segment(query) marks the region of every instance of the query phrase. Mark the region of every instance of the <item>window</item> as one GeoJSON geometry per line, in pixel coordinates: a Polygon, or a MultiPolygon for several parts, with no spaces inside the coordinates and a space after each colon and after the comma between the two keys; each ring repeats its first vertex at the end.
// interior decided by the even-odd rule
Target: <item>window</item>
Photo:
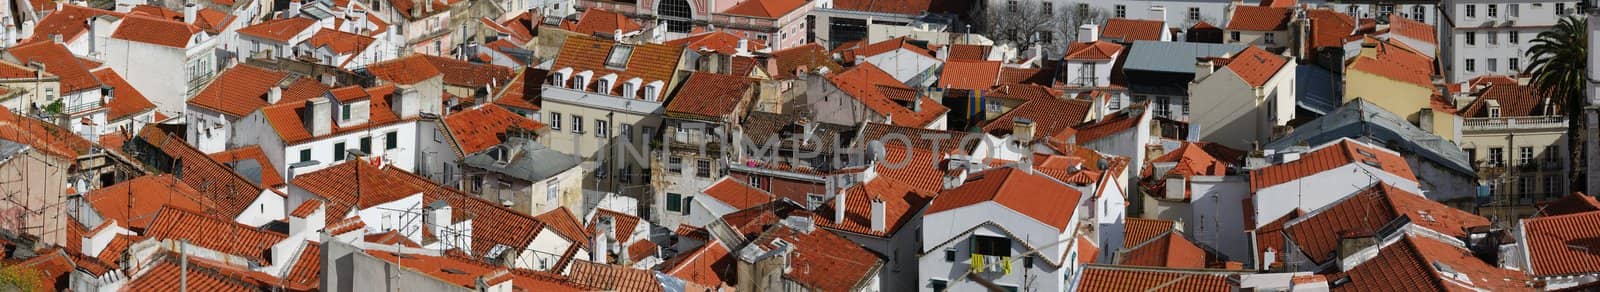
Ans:
{"type": "Polygon", "coordinates": [[[1532,162],[1534,154],[1533,151],[1533,147],[1523,146],[1525,147],[1519,147],[1519,156],[1518,165],[1526,165],[1532,162]]]}
{"type": "Polygon", "coordinates": [[[1465,71],[1470,72],[1476,71],[1475,70],[1475,59],[1470,59],[1470,58],[1465,60],[1465,71]]]}
{"type": "Polygon", "coordinates": [[[587,89],[587,85],[586,81],[587,81],[584,75],[576,75],[574,77],[573,88],[576,89],[583,90],[587,89]]]}
{"type": "Polygon", "coordinates": [[[1188,16],[1189,20],[1197,21],[1201,20],[1200,8],[1196,7],[1190,7],[1188,10],[1188,16]]]}
{"type": "Polygon", "coordinates": [[[597,81],[597,92],[607,93],[610,92],[611,87],[610,80],[603,78],[597,81]]]}
{"type": "Polygon", "coordinates": [[[1497,45],[1498,43],[1498,32],[1494,31],[1490,31],[1486,33],[1487,43],[1490,45],[1497,45]]]}
{"type": "Polygon", "coordinates": [[[1518,44],[1520,40],[1519,39],[1519,32],[1515,31],[1508,31],[1507,34],[1507,40],[1509,44],[1518,44]]]}
{"type": "Polygon", "coordinates": [[[343,104],[341,110],[341,120],[346,121],[350,120],[351,118],[351,112],[352,108],[350,104],[343,104]]]}
{"type": "Polygon", "coordinates": [[[552,130],[557,130],[557,131],[561,130],[562,116],[560,113],[556,113],[552,112],[551,114],[550,125],[549,125],[552,130]]]}
{"type": "Polygon", "coordinates": [[[595,122],[596,136],[604,138],[609,136],[609,126],[608,121],[604,120],[596,119],[595,122]]]}
{"type": "Polygon", "coordinates": [[[628,124],[619,124],[620,128],[620,136],[626,141],[630,141],[634,139],[632,135],[632,125],[628,124]]]}
{"type": "Polygon", "coordinates": [[[1043,2],[1041,5],[1042,14],[1048,16],[1053,15],[1053,3],[1049,2],[1043,2]]]}
{"type": "Polygon", "coordinates": [[[1487,17],[1497,17],[1498,13],[1498,6],[1494,4],[1488,4],[1487,7],[1487,17]]]}
{"type": "Polygon", "coordinates": [[[583,133],[583,120],[582,116],[574,115],[572,117],[572,127],[571,131],[574,133],[583,133]]]}
{"type": "Polygon", "coordinates": [[[1557,17],[1567,14],[1566,9],[1566,3],[1556,3],[1555,6],[1555,13],[1557,17]]]}
{"type": "Polygon", "coordinates": [[[1548,196],[1555,197],[1559,197],[1564,193],[1561,181],[1562,176],[1558,175],[1545,176],[1545,191],[1548,196]]]}
{"type": "Polygon", "coordinates": [[[335,144],[333,148],[334,152],[334,161],[341,161],[345,159],[345,146],[346,146],[344,142],[340,142],[335,144]]]}
{"type": "Polygon", "coordinates": [[[1269,44],[1275,44],[1276,42],[1275,37],[1275,33],[1270,32],[1266,32],[1264,36],[1264,43],[1269,44]]]}
{"type": "Polygon", "coordinates": [[[1182,105],[1181,104],[1182,110],[1182,114],[1185,118],[1189,115],[1190,111],[1189,99],[1186,97],[1181,99],[1182,105]]]}
{"type": "Polygon", "coordinates": [[[1489,157],[1487,157],[1490,166],[1499,166],[1503,164],[1504,152],[1502,148],[1496,147],[1491,147],[1488,153],[1489,157]]]}
{"type": "MultiPolygon", "coordinates": [[[[1474,148],[1463,148],[1463,150],[1467,155],[1469,159],[1470,160],[1474,161],[1478,161],[1478,157],[1476,157],[1476,149],[1474,148]]],[[[1472,163],[1472,164],[1475,169],[1476,169],[1477,165],[1477,163],[1476,162],[1472,163]]]]}
{"type": "Polygon", "coordinates": [[[1412,12],[1411,13],[1411,18],[1419,22],[1426,22],[1426,7],[1423,5],[1411,5],[1412,12]]]}
{"type": "Polygon", "coordinates": [[[1520,4],[1514,3],[1506,4],[1507,6],[1508,17],[1514,18],[1520,16],[1520,4]]]}
{"type": "Polygon", "coordinates": [[[676,156],[671,156],[669,159],[668,168],[670,173],[682,173],[683,164],[682,157],[676,156]]]}
{"type": "Polygon", "coordinates": [[[947,290],[947,282],[944,280],[934,279],[930,279],[930,288],[935,292],[941,292],[947,290]]]}
{"type": "Polygon", "coordinates": [[[1465,32],[1465,44],[1470,46],[1476,44],[1476,32],[1474,32],[1468,31],[1470,32],[1465,32]]]}
{"type": "Polygon", "coordinates": [[[557,198],[559,191],[558,187],[559,183],[552,183],[547,186],[547,198],[546,202],[550,204],[554,204],[559,205],[557,198]]]}
{"type": "Polygon", "coordinates": [[[691,213],[691,206],[693,200],[693,196],[688,196],[686,197],[685,197],[682,204],[683,204],[682,213],[684,215],[690,215],[691,213]]]}
{"type": "Polygon", "coordinates": [[[372,137],[362,137],[360,140],[360,146],[361,152],[368,155],[372,154],[372,137]]]}
{"type": "Polygon", "coordinates": [[[1096,73],[1097,71],[1096,64],[1092,63],[1087,63],[1079,66],[1078,78],[1076,86],[1098,86],[1096,73]]]}
{"type": "Polygon", "coordinates": [[[1011,256],[1011,251],[1010,240],[1002,237],[997,237],[974,235],[972,245],[972,252],[976,254],[995,256],[1011,256]]]}
{"type": "Polygon", "coordinates": [[[1166,96],[1157,96],[1154,106],[1156,115],[1162,117],[1170,117],[1171,112],[1170,111],[1169,102],[1170,104],[1170,98],[1166,96]]]}
{"type": "Polygon", "coordinates": [[[398,145],[398,132],[390,132],[385,134],[385,150],[396,149],[398,145]]]}
{"type": "Polygon", "coordinates": [[[1472,18],[1476,17],[1476,5],[1472,5],[1470,4],[1465,6],[1465,14],[1467,18],[1472,18]]]}
{"type": "Polygon", "coordinates": [[[1126,18],[1126,6],[1124,5],[1115,5],[1114,8],[1114,14],[1116,18],[1126,18]]]}
{"type": "Polygon", "coordinates": [[[762,186],[761,180],[760,176],[750,175],[746,177],[748,185],[754,188],[761,189],[767,189],[762,186]]]}
{"type": "Polygon", "coordinates": [[[680,212],[682,209],[682,195],[677,193],[667,193],[666,204],[666,210],[670,212],[680,212]]]}
{"type": "Polygon", "coordinates": [[[620,182],[631,182],[633,173],[633,169],[631,164],[624,164],[622,168],[619,169],[618,177],[620,182]]]}
{"type": "Polygon", "coordinates": [[[1007,3],[1007,8],[1009,12],[1015,13],[1019,12],[1018,4],[1018,0],[1008,0],[1007,3]]]}
{"type": "Polygon", "coordinates": [[[1240,36],[1240,32],[1236,31],[1230,33],[1230,38],[1232,42],[1236,42],[1240,41],[1241,37],[1240,36]]]}
{"type": "Polygon", "coordinates": [[[300,157],[299,161],[303,162],[307,161],[311,161],[311,150],[309,149],[302,149],[299,153],[299,157],[300,157]]]}
{"type": "Polygon", "coordinates": [[[618,45],[613,47],[606,60],[605,66],[612,68],[625,68],[630,58],[633,47],[629,45],[618,45]]]}
{"type": "Polygon", "coordinates": [[[1500,113],[1500,108],[1496,106],[1491,106],[1489,109],[1489,117],[1492,118],[1497,118],[1501,116],[1500,113]]]}
{"type": "Polygon", "coordinates": [[[1355,5],[1350,5],[1346,6],[1346,14],[1354,16],[1357,16],[1359,11],[1359,6],[1355,5]]]}
{"type": "Polygon", "coordinates": [[[1379,17],[1387,16],[1392,15],[1395,9],[1394,4],[1379,4],[1378,7],[1379,17]]]}
{"type": "Polygon", "coordinates": [[[1544,160],[1548,163],[1557,163],[1560,161],[1560,157],[1559,146],[1555,145],[1546,146],[1544,154],[1544,160]]]}
{"type": "Polygon", "coordinates": [[[711,161],[704,159],[699,159],[697,162],[696,176],[703,178],[709,178],[711,173],[711,161]]]}
{"type": "Polygon", "coordinates": [[[1519,72],[1520,70],[1519,58],[1512,57],[1514,58],[1508,58],[1508,71],[1515,72],[1519,72]]]}
{"type": "Polygon", "coordinates": [[[954,262],[956,259],[957,251],[955,247],[949,247],[944,250],[944,254],[946,262],[954,262]]]}
{"type": "Polygon", "coordinates": [[[1088,18],[1090,13],[1090,9],[1088,3],[1078,3],[1076,6],[1076,14],[1078,18],[1083,19],[1088,18]]]}
{"type": "Polygon", "coordinates": [[[1121,105],[1121,99],[1115,96],[1112,96],[1109,100],[1108,105],[1109,109],[1114,110],[1120,109],[1121,105]]]}
{"type": "Polygon", "coordinates": [[[1518,176],[1517,179],[1517,187],[1518,193],[1517,195],[1519,199],[1528,199],[1533,192],[1533,180],[1528,176],[1518,176]]]}
{"type": "Polygon", "coordinates": [[[646,126],[647,127],[643,127],[642,139],[648,140],[654,138],[655,129],[654,127],[646,126]]]}
{"type": "Polygon", "coordinates": [[[1486,69],[1485,71],[1489,72],[1493,72],[1497,71],[1498,63],[1496,58],[1487,58],[1486,61],[1486,69]]]}

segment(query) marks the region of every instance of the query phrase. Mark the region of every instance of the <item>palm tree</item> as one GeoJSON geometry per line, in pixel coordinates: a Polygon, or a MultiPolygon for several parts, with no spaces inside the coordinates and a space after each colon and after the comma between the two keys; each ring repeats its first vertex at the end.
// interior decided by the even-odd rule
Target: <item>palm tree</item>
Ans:
{"type": "Polygon", "coordinates": [[[1540,33],[1532,41],[1533,46],[1526,52],[1527,57],[1532,61],[1522,74],[1532,76],[1531,85],[1555,98],[1559,98],[1566,113],[1569,125],[1568,132],[1568,148],[1574,154],[1569,156],[1571,169],[1569,176],[1571,191],[1582,191],[1585,187],[1585,176],[1581,167],[1585,154],[1581,132],[1584,128],[1583,106],[1584,102],[1584,91],[1587,84],[1586,63],[1588,56],[1586,48],[1587,42],[1587,19],[1575,16],[1568,16],[1561,19],[1552,29],[1540,33]]]}

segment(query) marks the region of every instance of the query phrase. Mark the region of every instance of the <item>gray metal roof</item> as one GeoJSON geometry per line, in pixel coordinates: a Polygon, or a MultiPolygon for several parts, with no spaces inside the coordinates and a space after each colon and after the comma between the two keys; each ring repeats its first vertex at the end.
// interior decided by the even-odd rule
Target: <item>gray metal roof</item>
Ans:
{"type": "Polygon", "coordinates": [[[553,150],[532,140],[518,137],[512,137],[500,145],[469,155],[463,159],[463,163],[469,166],[513,177],[531,182],[541,181],[578,166],[580,160],[573,156],[553,150]],[[500,163],[496,157],[499,149],[519,149],[507,163],[500,163]]]}
{"type": "Polygon", "coordinates": [[[1231,53],[1236,53],[1244,49],[1247,45],[1235,44],[1220,44],[1181,42],[1135,41],[1124,65],[1124,70],[1138,70],[1159,72],[1194,73],[1196,59],[1200,57],[1213,57],[1231,53]]]}
{"type": "Polygon", "coordinates": [[[1297,93],[1296,100],[1297,106],[1319,114],[1326,114],[1339,107],[1342,97],[1338,93],[1336,82],[1339,77],[1313,63],[1296,66],[1296,87],[1297,93]]]}
{"type": "Polygon", "coordinates": [[[18,153],[29,148],[26,144],[23,144],[11,141],[5,140],[0,140],[0,163],[7,160],[17,153],[18,153]]]}
{"type": "Polygon", "coordinates": [[[1321,145],[1347,136],[1378,145],[1383,145],[1406,155],[1415,155],[1424,160],[1467,176],[1477,176],[1468,163],[1467,154],[1454,143],[1414,126],[1404,118],[1364,100],[1358,99],[1349,102],[1326,115],[1311,121],[1294,129],[1292,133],[1265,145],[1266,149],[1283,150],[1298,145],[1321,145]]]}

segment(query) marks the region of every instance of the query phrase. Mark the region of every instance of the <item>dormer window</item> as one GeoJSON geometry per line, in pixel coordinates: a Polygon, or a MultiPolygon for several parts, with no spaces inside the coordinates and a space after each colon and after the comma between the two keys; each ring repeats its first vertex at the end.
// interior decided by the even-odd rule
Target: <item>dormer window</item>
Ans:
{"type": "Polygon", "coordinates": [[[572,75],[573,69],[569,67],[570,68],[563,68],[554,72],[552,75],[552,79],[557,87],[568,88],[572,88],[572,86],[567,83],[567,78],[572,75]]]}
{"type": "Polygon", "coordinates": [[[572,88],[580,90],[588,90],[588,82],[593,76],[593,71],[585,71],[574,74],[572,88]]]}
{"type": "Polygon", "coordinates": [[[635,77],[623,82],[622,87],[622,96],[628,99],[634,99],[638,97],[637,91],[642,83],[642,79],[635,77]]]}
{"type": "Polygon", "coordinates": [[[618,70],[625,70],[632,53],[634,47],[630,45],[622,45],[620,44],[613,47],[606,60],[605,66],[611,69],[618,70]]]}
{"type": "Polygon", "coordinates": [[[1488,114],[1490,118],[1499,118],[1501,115],[1501,109],[1497,106],[1495,107],[1490,107],[1488,110],[1488,114]]]}
{"type": "Polygon", "coordinates": [[[597,79],[597,92],[606,93],[610,93],[616,80],[618,76],[614,73],[610,73],[603,76],[597,79]]]}
{"type": "Polygon", "coordinates": [[[664,86],[664,82],[660,81],[654,81],[644,87],[644,91],[643,92],[645,100],[649,101],[654,102],[658,101],[658,93],[662,86],[664,86]]]}

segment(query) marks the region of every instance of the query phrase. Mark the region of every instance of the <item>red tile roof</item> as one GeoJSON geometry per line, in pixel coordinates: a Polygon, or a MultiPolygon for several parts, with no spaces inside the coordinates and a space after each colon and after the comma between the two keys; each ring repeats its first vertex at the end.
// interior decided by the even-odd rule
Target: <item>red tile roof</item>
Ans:
{"type": "Polygon", "coordinates": [[[1030,173],[1008,167],[971,174],[962,186],[942,192],[927,209],[926,214],[933,214],[984,202],[992,201],[1045,224],[1063,230],[1069,230],[1068,223],[1073,215],[1075,208],[1063,206],[1076,206],[1082,195],[1079,191],[1068,186],[1058,183],[1042,174],[1030,173]]]}
{"type": "Polygon", "coordinates": [[[1151,20],[1120,18],[1107,19],[1099,38],[1108,40],[1126,43],[1131,43],[1135,41],[1158,41],[1162,39],[1163,34],[1169,33],[1164,20],[1151,20]]]}
{"type": "Polygon", "coordinates": [[[32,79],[40,77],[47,79],[54,78],[55,75],[45,71],[43,74],[39,74],[39,70],[33,69],[22,64],[18,64],[7,61],[0,61],[0,78],[7,79],[32,79]]]}
{"type": "Polygon", "coordinates": [[[559,275],[527,270],[511,271],[506,268],[462,258],[469,256],[454,250],[440,256],[417,254],[397,254],[393,252],[373,249],[365,252],[370,255],[388,262],[395,262],[406,269],[422,273],[436,279],[463,287],[485,289],[489,287],[479,287],[479,280],[481,279],[493,286],[500,277],[512,276],[512,287],[518,291],[585,291],[588,287],[584,287],[567,282],[565,278],[559,275]]]}
{"type": "Polygon", "coordinates": [[[863,282],[875,279],[883,264],[878,255],[844,237],[826,230],[813,230],[809,232],[803,232],[780,225],[769,229],[744,248],[758,246],[765,250],[774,250],[778,248],[774,242],[780,239],[790,245],[786,278],[814,291],[852,291],[863,285],[871,285],[863,282]]]}
{"type": "Polygon", "coordinates": [[[930,58],[934,58],[935,51],[926,47],[926,44],[906,37],[895,38],[869,44],[864,41],[855,44],[855,46],[842,46],[835,48],[835,52],[845,52],[850,55],[862,57],[869,57],[901,49],[930,58]]]}
{"type": "Polygon", "coordinates": [[[999,84],[1022,84],[1051,85],[1053,70],[1044,70],[1051,67],[1041,68],[1022,68],[1002,67],[999,84]]]}
{"type": "Polygon", "coordinates": [[[1432,238],[1407,234],[1398,241],[1381,248],[1374,257],[1344,272],[1328,276],[1335,281],[1347,280],[1347,282],[1332,287],[1334,291],[1534,291],[1527,283],[1528,276],[1518,271],[1503,269],[1482,261],[1470,251],[1432,238]]]}
{"type": "Polygon", "coordinates": [[[1592,228],[1600,223],[1600,212],[1586,212],[1563,215],[1524,219],[1520,222],[1525,240],[1524,245],[1528,254],[1528,273],[1536,277],[1545,277],[1600,273],[1600,253],[1594,252],[1600,249],[1600,228],[1592,228]]]}
{"type": "Polygon", "coordinates": [[[370,46],[376,39],[363,35],[341,31],[334,29],[323,28],[305,40],[304,43],[313,49],[326,47],[330,51],[342,55],[358,55],[370,46]]]}
{"type": "Polygon", "coordinates": [[[1600,201],[1598,201],[1592,196],[1586,195],[1580,192],[1575,192],[1560,199],[1547,203],[1542,209],[1542,214],[1546,216],[1554,216],[1595,211],[1600,211],[1600,201]]]}
{"type": "Polygon", "coordinates": [[[70,4],[63,4],[62,8],[43,17],[34,27],[33,36],[47,41],[50,35],[60,34],[64,41],[71,41],[88,31],[88,21],[94,17],[103,15],[115,17],[123,17],[122,13],[70,4]]]}
{"type": "Polygon", "coordinates": [[[591,8],[582,13],[576,21],[563,21],[560,26],[563,29],[579,33],[586,36],[590,36],[597,33],[610,34],[614,34],[618,30],[625,34],[641,30],[644,28],[634,21],[623,15],[603,9],[595,8],[591,8]]]}
{"type": "Polygon", "coordinates": [[[490,64],[475,63],[444,57],[417,54],[412,57],[421,56],[439,72],[443,75],[443,82],[448,85],[472,88],[482,88],[488,86],[497,86],[509,81],[517,73],[511,68],[490,64]]]}
{"type": "Polygon", "coordinates": [[[69,130],[49,123],[28,117],[14,114],[0,105],[0,140],[10,141],[27,145],[39,150],[48,155],[61,157],[70,161],[79,155],[90,152],[93,143],[73,133],[69,130]]]}
{"type": "Polygon", "coordinates": [[[864,63],[845,71],[827,78],[831,83],[845,93],[853,97],[869,108],[881,115],[888,116],[894,125],[912,127],[924,127],[950,110],[930,97],[922,96],[909,87],[901,83],[886,72],[869,63],[864,63]],[[902,93],[912,95],[903,97],[904,102],[911,103],[911,99],[921,99],[921,111],[916,111],[896,100],[902,93]]]}
{"type": "Polygon", "coordinates": [[[1497,84],[1491,85],[1477,93],[1477,98],[1465,107],[1460,116],[1467,117],[1489,117],[1490,100],[1494,101],[1499,107],[1499,117],[1522,117],[1560,115],[1564,113],[1561,106],[1562,101],[1558,99],[1552,99],[1548,91],[1543,91],[1531,85],[1520,85],[1513,83],[1511,84],[1497,84]]]}
{"type": "Polygon", "coordinates": [[[123,20],[111,37],[124,40],[177,48],[187,48],[193,35],[202,31],[199,27],[182,22],[145,16],[130,15],[123,20]]]}
{"type": "Polygon", "coordinates": [[[197,291],[235,291],[242,292],[259,291],[267,288],[257,284],[257,280],[251,278],[240,271],[228,268],[223,268],[212,262],[200,260],[191,257],[186,273],[176,254],[164,252],[146,268],[133,275],[123,288],[129,291],[176,291],[190,289],[197,291]]]}
{"type": "Polygon", "coordinates": [[[453,143],[453,148],[458,156],[463,156],[484,150],[504,142],[505,137],[519,136],[514,134],[528,132],[538,132],[547,126],[534,120],[518,115],[498,106],[479,106],[474,108],[453,113],[445,117],[443,122],[453,143]]]}
{"type": "Polygon", "coordinates": [[[719,240],[714,239],[697,248],[674,257],[662,264],[662,272],[687,281],[710,287],[730,286],[736,282],[737,272],[734,257],[730,256],[730,250],[719,240]]]}
{"type": "Polygon", "coordinates": [[[1077,133],[1075,139],[1076,143],[1080,144],[1087,143],[1125,131],[1137,127],[1139,123],[1147,112],[1142,104],[1130,106],[1121,110],[1105,116],[1098,120],[1093,122],[1076,126],[1077,133]]]}
{"type": "Polygon", "coordinates": [[[695,118],[718,120],[731,117],[742,116],[741,110],[741,104],[745,104],[755,97],[754,85],[756,80],[744,77],[703,72],[695,72],[681,85],[679,90],[666,106],[667,115],[673,115],[677,114],[695,118]]]}
{"type": "Polygon", "coordinates": [[[774,19],[782,18],[782,17],[810,3],[805,0],[754,0],[752,1],[743,1],[721,12],[723,14],[746,16],[774,19]]]}
{"type": "Polygon", "coordinates": [[[1233,5],[1233,14],[1231,14],[1227,26],[1227,30],[1258,31],[1280,31],[1288,29],[1288,25],[1293,9],[1284,7],[1268,7],[1241,5],[1233,5]]]}
{"type": "Polygon", "coordinates": [[[571,265],[568,272],[571,282],[581,285],[598,288],[598,290],[615,291],[659,292],[664,290],[663,285],[655,276],[654,272],[649,270],[634,269],[617,265],[612,265],[593,263],[586,261],[574,261],[571,265]]]}
{"type": "Polygon", "coordinates": [[[549,71],[530,67],[525,67],[503,87],[499,90],[498,95],[492,103],[509,108],[536,111],[540,110],[539,102],[543,84],[548,75],[549,71]]]}
{"type": "MultiPolygon", "coordinates": [[[[645,83],[657,81],[671,81],[676,74],[679,60],[683,54],[684,47],[653,44],[644,44],[632,45],[632,50],[625,67],[619,71],[606,66],[607,59],[616,45],[614,41],[586,36],[568,36],[550,70],[559,70],[572,67],[574,74],[585,71],[592,71],[595,78],[615,73],[618,83],[638,77],[645,83]]],[[[613,86],[617,88],[610,92],[620,92],[622,86],[613,86]]]]}
{"type": "Polygon", "coordinates": [[[563,206],[547,212],[535,216],[535,220],[543,224],[557,234],[586,248],[592,239],[591,235],[580,221],[572,214],[571,210],[563,206]]]}
{"type": "Polygon", "coordinates": [[[238,175],[231,169],[211,159],[205,154],[190,146],[175,134],[170,136],[156,127],[147,127],[140,132],[138,140],[153,146],[169,157],[181,161],[182,175],[179,179],[204,194],[217,205],[216,214],[221,217],[234,218],[246,211],[263,192],[262,188],[238,175]]]}
{"type": "Polygon", "coordinates": [[[984,90],[996,85],[1001,71],[1001,61],[975,61],[951,60],[946,62],[936,87],[975,90],[984,90]]]}
{"type": "Polygon", "coordinates": [[[89,71],[90,67],[86,66],[63,44],[50,42],[34,42],[9,48],[5,51],[17,60],[24,62],[34,61],[44,63],[46,72],[60,77],[61,94],[65,94],[94,89],[99,89],[103,84],[89,71]]]}
{"type": "Polygon", "coordinates": [[[818,43],[807,43],[807,44],[776,51],[771,53],[771,58],[775,60],[776,66],[770,73],[774,79],[785,79],[794,78],[797,71],[814,72],[821,68],[827,68],[828,72],[833,73],[842,72],[842,66],[834,62],[829,52],[818,43]]]}
{"type": "Polygon", "coordinates": [[[1286,256],[1288,252],[1286,248],[1285,239],[1283,232],[1285,224],[1290,221],[1297,219],[1305,214],[1304,210],[1297,208],[1292,211],[1279,218],[1265,224],[1251,231],[1255,236],[1256,256],[1259,261],[1258,265],[1265,262],[1266,253],[1269,249],[1274,252],[1274,258],[1272,267],[1262,267],[1258,266],[1257,268],[1270,268],[1274,269],[1285,264],[1286,256]]]}
{"type": "MultiPolygon", "coordinates": [[[[368,122],[351,126],[342,126],[332,122],[330,134],[314,137],[304,124],[304,120],[300,116],[301,110],[308,105],[304,102],[292,102],[263,107],[261,111],[278,136],[286,143],[295,144],[318,138],[323,138],[395,123],[413,121],[417,118],[400,119],[390,107],[390,99],[394,97],[396,87],[392,84],[367,89],[368,94],[371,98],[368,122]]],[[[287,90],[285,100],[289,100],[287,90]]]]}
{"type": "Polygon", "coordinates": [[[247,160],[254,160],[259,168],[260,174],[260,185],[265,188],[274,188],[284,185],[284,179],[274,170],[277,169],[270,161],[264,152],[256,144],[243,147],[237,148],[215,153],[209,155],[212,159],[220,163],[234,167],[237,167],[236,162],[247,160]]]}
{"type": "Polygon", "coordinates": [[[992,49],[992,46],[984,45],[962,44],[952,44],[947,46],[948,48],[948,54],[947,59],[950,60],[982,61],[987,59],[992,49]]]}
{"type": "Polygon", "coordinates": [[[1123,265],[1180,268],[1205,268],[1207,257],[1206,252],[1175,231],[1170,230],[1157,237],[1134,245],[1125,245],[1119,256],[1119,264],[1123,265]]]}
{"type": "Polygon", "coordinates": [[[193,24],[211,34],[219,34],[231,24],[236,18],[224,11],[207,7],[197,10],[197,18],[193,24]]]}
{"type": "Polygon", "coordinates": [[[1467,237],[1467,228],[1489,225],[1488,219],[1432,201],[1420,195],[1411,193],[1381,183],[1308,214],[1303,218],[1287,222],[1284,232],[1306,257],[1317,263],[1330,261],[1339,244],[1341,236],[1348,233],[1375,234],[1386,224],[1402,216],[1407,217],[1412,225],[1429,229],[1447,235],[1460,238],[1467,237]]]}
{"type": "Polygon", "coordinates": [[[383,0],[388,2],[392,10],[399,13],[407,19],[413,21],[449,10],[450,8],[447,3],[437,0],[422,0],[428,2],[426,7],[430,12],[420,12],[424,14],[415,14],[420,11],[414,8],[418,1],[416,0],[383,0]]]}
{"type": "Polygon", "coordinates": [[[392,60],[371,64],[364,68],[376,78],[388,82],[402,84],[415,84],[441,75],[443,73],[426,58],[419,54],[414,54],[408,56],[392,60]]]}
{"type": "Polygon", "coordinates": [[[736,210],[742,210],[766,203],[775,199],[775,196],[764,190],[750,186],[730,176],[726,176],[705,188],[702,193],[723,203],[731,206],[736,210]]]}
{"type": "Polygon", "coordinates": [[[221,218],[176,208],[162,208],[143,234],[151,239],[176,241],[187,240],[192,245],[227,254],[253,260],[262,265],[270,264],[269,260],[264,256],[271,247],[285,239],[285,235],[263,230],[237,223],[230,219],[221,218]]]}
{"type": "Polygon", "coordinates": [[[1235,73],[1248,84],[1253,87],[1262,87],[1275,76],[1288,64],[1288,60],[1282,56],[1274,54],[1255,46],[1248,46],[1229,60],[1225,68],[1235,73]]]}
{"type": "MultiPolygon", "coordinates": [[[[592,212],[585,228],[586,234],[597,234],[596,216],[604,216],[612,218],[613,225],[617,241],[623,243],[627,243],[632,241],[632,234],[636,229],[640,223],[650,224],[644,221],[639,217],[607,209],[597,208],[592,212]]],[[[649,239],[639,239],[643,241],[649,239]]]]}
{"type": "Polygon", "coordinates": [[[85,195],[86,199],[100,216],[107,220],[115,220],[119,225],[136,230],[143,230],[149,225],[159,212],[165,208],[175,208],[195,212],[209,212],[215,208],[214,203],[187,184],[177,180],[171,175],[147,175],[95,190],[85,195]]]}
{"type": "Polygon", "coordinates": [[[1427,56],[1406,48],[1398,42],[1390,41],[1383,41],[1369,38],[1364,45],[1370,45],[1377,46],[1375,56],[1366,56],[1358,57],[1348,65],[1349,70],[1365,72],[1393,80],[1412,84],[1417,86],[1431,88],[1433,87],[1432,77],[1434,72],[1433,59],[1427,56]]]}
{"type": "Polygon", "coordinates": [[[1082,61],[1103,61],[1112,60],[1122,51],[1123,46],[1119,44],[1107,41],[1096,41],[1094,42],[1074,42],[1069,45],[1067,52],[1063,58],[1067,60],[1082,61]]]}
{"type": "MultiPolygon", "coordinates": [[[[984,132],[997,135],[1011,134],[1014,129],[1014,121],[1018,118],[1025,118],[1032,122],[1034,126],[1033,142],[1062,133],[1076,132],[1070,127],[1082,123],[1085,119],[1093,102],[1080,100],[1051,98],[1049,99],[1037,99],[1028,101],[991,121],[984,127],[984,132]]],[[[1036,85],[1025,85],[1031,87],[1039,87],[1036,85]]]]}
{"type": "MultiPolygon", "coordinates": [[[[665,45],[678,46],[683,46],[690,50],[701,51],[712,51],[720,54],[729,55],[734,55],[737,51],[739,41],[744,39],[736,35],[721,30],[717,30],[688,36],[681,38],[664,42],[665,45]]],[[[759,41],[747,41],[747,51],[752,52],[765,49],[766,45],[759,41]]],[[[743,3],[760,2],[762,1],[747,1],[743,3]]]]}
{"type": "Polygon", "coordinates": [[[1403,157],[1392,151],[1377,146],[1373,146],[1347,139],[1343,139],[1301,155],[1296,161],[1270,166],[1251,171],[1252,192],[1268,187],[1297,180],[1349,164],[1366,163],[1396,176],[1412,181],[1416,181],[1415,176],[1403,157]]]}
{"type": "Polygon", "coordinates": [[[909,150],[894,144],[886,146],[885,161],[905,162],[905,166],[897,169],[880,164],[876,169],[878,176],[871,180],[850,186],[843,191],[845,203],[845,220],[841,222],[834,222],[835,207],[838,196],[825,202],[812,214],[816,225],[836,230],[873,236],[884,237],[894,234],[909,221],[916,217],[917,211],[927,205],[942,187],[942,171],[937,170],[934,159],[930,153],[924,150],[909,150]],[[870,216],[872,198],[879,198],[884,202],[886,223],[883,231],[873,231],[870,216]]]}
{"type": "Polygon", "coordinates": [[[176,21],[184,21],[182,13],[171,9],[145,4],[141,4],[133,7],[128,14],[149,16],[164,19],[176,21]]]}
{"type": "Polygon", "coordinates": [[[1407,17],[1391,14],[1389,17],[1389,26],[1388,28],[1390,32],[1401,36],[1430,44],[1438,44],[1436,29],[1432,25],[1413,20],[1407,17]]]}
{"type": "Polygon", "coordinates": [[[283,284],[292,290],[301,291],[306,291],[317,290],[321,284],[321,279],[322,261],[320,244],[313,242],[307,241],[301,250],[300,254],[296,259],[294,264],[289,269],[288,274],[283,277],[283,284]]]}
{"type": "Polygon", "coordinates": [[[1311,27],[1312,38],[1310,44],[1311,48],[1332,47],[1342,47],[1345,43],[1345,39],[1355,33],[1356,24],[1356,19],[1349,15],[1329,8],[1320,8],[1318,9],[1306,9],[1306,15],[1312,20],[1311,27]]]}
{"type": "Polygon", "coordinates": [[[1083,268],[1081,279],[1077,281],[1076,291],[1088,292],[1111,291],[1214,291],[1219,292],[1236,290],[1230,276],[1238,273],[1215,270],[1171,269],[1096,265],[1092,264],[1083,268]]]}
{"type": "Polygon", "coordinates": [[[1126,218],[1124,222],[1124,234],[1122,244],[1124,248],[1132,247],[1141,243],[1155,239],[1165,233],[1174,229],[1175,225],[1174,221],[1157,219],[1131,218],[1126,218]]]}
{"type": "Polygon", "coordinates": [[[301,101],[322,95],[328,90],[327,86],[308,78],[302,77],[292,80],[285,80],[292,76],[287,73],[240,63],[224,71],[204,88],[189,99],[188,104],[216,111],[236,117],[243,117],[259,109],[269,106],[267,98],[272,87],[286,87],[281,90],[282,97],[278,104],[296,104],[301,101]]]}
{"type": "Polygon", "coordinates": [[[111,100],[107,105],[109,109],[106,117],[108,121],[113,121],[127,118],[133,115],[150,111],[155,109],[155,105],[150,101],[118,74],[109,68],[103,68],[92,72],[95,77],[112,88],[111,100]]]}
{"type": "Polygon", "coordinates": [[[322,200],[312,199],[311,200],[307,200],[291,211],[290,216],[298,218],[305,218],[313,215],[315,211],[323,207],[324,204],[322,200]]]}

